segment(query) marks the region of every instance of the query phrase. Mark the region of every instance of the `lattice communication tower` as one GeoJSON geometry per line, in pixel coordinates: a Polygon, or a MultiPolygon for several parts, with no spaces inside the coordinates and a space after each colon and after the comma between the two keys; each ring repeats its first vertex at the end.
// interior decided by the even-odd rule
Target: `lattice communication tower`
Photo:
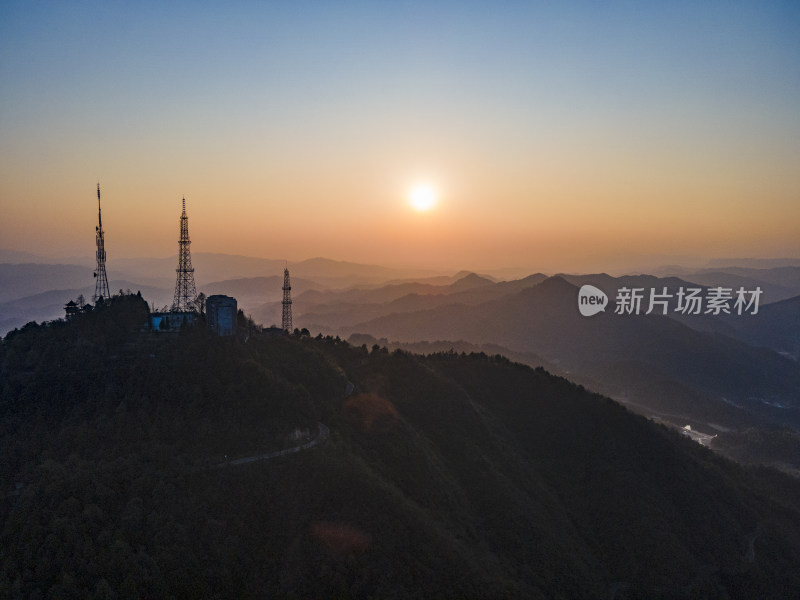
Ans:
{"type": "Polygon", "coordinates": [[[92,301],[96,302],[101,299],[106,299],[110,298],[109,287],[106,270],[106,253],[104,247],[104,234],[102,224],[100,200],[101,196],[99,182],[97,186],[98,212],[98,225],[96,228],[96,269],[94,273],[96,286],[92,301]]]}
{"type": "Polygon", "coordinates": [[[185,198],[182,199],[183,209],[180,219],[180,234],[178,258],[177,277],[172,308],[172,312],[194,312],[196,308],[195,302],[197,295],[190,253],[190,242],[188,230],[188,221],[185,198]]]}
{"type": "Polygon", "coordinates": [[[291,290],[289,270],[287,266],[284,271],[283,295],[282,306],[282,329],[289,332],[292,332],[292,309],[291,290]]]}

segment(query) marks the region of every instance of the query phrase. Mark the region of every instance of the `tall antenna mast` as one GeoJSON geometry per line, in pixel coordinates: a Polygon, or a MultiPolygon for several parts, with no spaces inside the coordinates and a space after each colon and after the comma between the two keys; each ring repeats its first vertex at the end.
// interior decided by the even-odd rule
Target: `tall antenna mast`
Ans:
{"type": "Polygon", "coordinates": [[[186,214],[185,196],[182,201],[183,209],[180,219],[179,259],[178,263],[176,284],[172,308],[172,312],[193,312],[195,308],[195,302],[197,294],[194,279],[194,270],[192,266],[189,246],[190,242],[188,230],[188,218],[186,214]]]}
{"type": "Polygon", "coordinates": [[[92,301],[97,302],[98,300],[110,298],[109,288],[106,270],[106,253],[104,247],[104,233],[102,227],[101,209],[100,200],[101,198],[99,181],[97,187],[98,211],[98,225],[96,228],[96,268],[94,275],[96,282],[95,290],[92,301]]]}
{"type": "Polygon", "coordinates": [[[284,271],[284,272],[284,275],[282,309],[282,329],[289,332],[292,332],[292,307],[290,277],[288,269],[288,262],[284,271]]]}

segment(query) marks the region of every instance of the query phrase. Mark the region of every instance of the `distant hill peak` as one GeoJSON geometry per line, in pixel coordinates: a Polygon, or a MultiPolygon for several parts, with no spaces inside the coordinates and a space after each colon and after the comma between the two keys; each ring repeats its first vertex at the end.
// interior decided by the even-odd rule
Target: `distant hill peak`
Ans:
{"type": "Polygon", "coordinates": [[[492,282],[496,282],[498,280],[496,278],[484,273],[478,274],[473,271],[465,270],[461,270],[453,276],[453,280],[456,281],[463,279],[469,276],[475,276],[492,282]]]}
{"type": "Polygon", "coordinates": [[[485,277],[469,271],[467,274],[462,276],[455,281],[450,287],[455,290],[464,290],[482,286],[491,285],[495,283],[494,281],[485,277]]]}
{"type": "Polygon", "coordinates": [[[537,285],[536,288],[542,290],[567,290],[576,289],[576,286],[568,281],[561,275],[556,275],[549,277],[537,285]]]}

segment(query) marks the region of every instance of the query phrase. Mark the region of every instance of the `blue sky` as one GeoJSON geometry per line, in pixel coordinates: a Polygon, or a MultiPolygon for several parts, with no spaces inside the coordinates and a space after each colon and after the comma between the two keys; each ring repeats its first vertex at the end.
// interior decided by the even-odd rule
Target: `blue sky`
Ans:
{"type": "Polygon", "coordinates": [[[174,223],[168,208],[185,193],[211,251],[303,258],[318,254],[357,260],[380,243],[386,249],[373,258],[393,262],[441,257],[441,264],[470,263],[492,254],[491,264],[531,262],[531,254],[578,265],[581,255],[564,245],[599,229],[592,241],[610,257],[640,253],[719,256],[741,248],[754,255],[800,254],[786,220],[800,223],[797,165],[800,157],[800,6],[797,2],[553,3],[259,3],[3,2],[0,9],[0,197],[8,217],[0,229],[3,245],[20,249],[32,242],[61,253],[78,253],[85,244],[74,207],[88,199],[98,178],[108,191],[110,215],[126,225],[117,232],[117,252],[151,254],[172,252],[174,223]],[[417,178],[433,179],[442,192],[441,209],[422,225],[401,213],[403,187],[417,178]],[[275,237],[275,247],[260,238],[253,221],[302,222],[308,238],[275,237]],[[349,223],[365,228],[363,244],[336,238],[329,230],[349,223]],[[43,223],[35,206],[51,206],[52,222],[43,223]],[[234,206],[235,216],[216,214],[221,205],[234,206]],[[246,232],[232,236],[236,216],[246,232]]]}

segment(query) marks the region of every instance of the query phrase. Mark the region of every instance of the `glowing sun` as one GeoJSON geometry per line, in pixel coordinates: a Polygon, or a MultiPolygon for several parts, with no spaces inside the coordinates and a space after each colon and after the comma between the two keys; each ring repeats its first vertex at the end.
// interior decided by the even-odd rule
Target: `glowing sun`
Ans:
{"type": "Polygon", "coordinates": [[[436,189],[428,184],[417,184],[409,190],[408,197],[408,201],[412,208],[418,211],[423,212],[430,210],[436,205],[438,197],[436,189]]]}

